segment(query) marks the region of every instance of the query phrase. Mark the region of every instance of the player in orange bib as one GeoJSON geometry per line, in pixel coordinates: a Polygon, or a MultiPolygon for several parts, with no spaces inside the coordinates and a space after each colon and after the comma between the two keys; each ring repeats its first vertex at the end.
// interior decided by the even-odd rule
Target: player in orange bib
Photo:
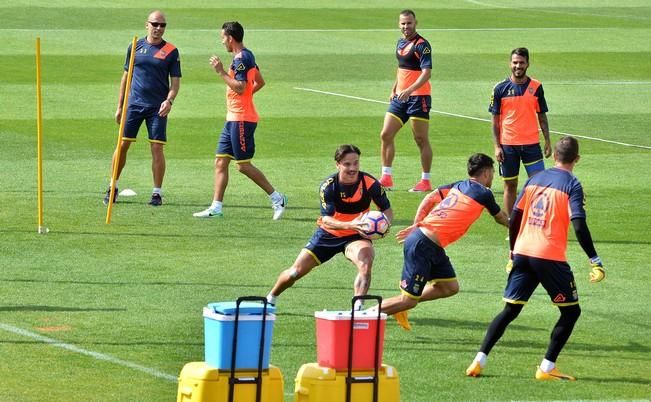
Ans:
{"type": "Polygon", "coordinates": [[[413,224],[399,232],[396,236],[399,242],[404,243],[404,263],[400,285],[401,295],[384,300],[381,308],[382,312],[393,315],[401,326],[407,330],[411,329],[406,312],[420,302],[453,296],[460,290],[454,269],[444,250],[447,246],[461,238],[479,217],[484,209],[488,210],[497,223],[508,227],[508,217],[496,203],[490,188],[494,175],[494,161],[487,155],[478,153],[471,156],[467,164],[468,179],[439,187],[425,197],[418,208],[413,224]]]}
{"type": "MultiPolygon", "coordinates": [[[[334,157],[338,171],[325,179],[320,186],[321,215],[317,221],[318,227],[311,238],[300,252],[292,266],[280,273],[274,286],[267,297],[268,302],[275,305],[279,296],[301,278],[309,273],[314,268],[326,262],[341,253],[357,267],[358,273],[354,282],[354,291],[356,296],[367,294],[371,281],[371,273],[375,254],[372,241],[362,236],[365,225],[360,218],[364,213],[368,212],[372,202],[391,222],[393,215],[390,204],[384,189],[374,177],[360,170],[360,160],[361,152],[358,147],[351,144],[338,146],[334,157]]],[[[357,300],[355,307],[358,311],[362,306],[362,300],[357,300]]]]}
{"type": "Polygon", "coordinates": [[[262,171],[252,164],[252,159],[255,153],[254,133],[258,122],[258,115],[252,98],[265,84],[253,53],[243,45],[244,29],[238,21],[224,23],[220,34],[222,43],[229,53],[233,53],[233,60],[227,72],[219,56],[211,56],[210,65],[226,85],[227,111],[226,122],[218,141],[215,162],[214,194],[212,203],[207,209],[193,214],[194,217],[203,218],[223,217],[223,200],[229,179],[229,167],[231,160],[235,161],[237,170],[249,178],[269,196],[273,212],[272,220],[279,220],[283,214],[287,203],[287,196],[275,190],[262,171]]]}
{"type": "Polygon", "coordinates": [[[380,135],[381,141],[382,175],[380,179],[381,184],[387,189],[393,189],[392,165],[395,153],[395,146],[394,139],[404,124],[410,121],[414,139],[419,149],[422,169],[421,180],[408,191],[415,192],[424,192],[431,191],[430,174],[432,159],[432,149],[428,138],[429,122],[429,115],[431,107],[431,88],[430,81],[432,66],[432,48],[428,41],[416,32],[417,21],[414,11],[406,9],[400,12],[399,25],[402,35],[396,46],[396,57],[398,61],[398,67],[397,76],[391,91],[390,105],[385,115],[383,127],[380,135]]]}
{"type": "Polygon", "coordinates": [[[606,276],[601,261],[596,252],[586,221],[583,190],[581,184],[571,172],[579,159],[578,141],[572,137],[563,137],[555,144],[554,153],[555,166],[535,175],[527,181],[516,202],[510,221],[510,241],[512,260],[507,267],[510,271],[504,295],[505,307],[495,318],[490,325],[478,353],[466,372],[468,376],[479,376],[485,366],[488,354],[511,322],[515,320],[539,284],[543,285],[553,304],[559,308],[560,317],[553,329],[547,351],[535,375],[537,380],[576,380],[573,376],[564,374],[557,369],[555,363],[558,356],[571,334],[581,312],[574,276],[567,262],[566,253],[568,226],[572,224],[578,241],[590,260],[590,282],[599,282],[606,276]]]}
{"type": "Polygon", "coordinates": [[[498,84],[494,87],[489,109],[492,115],[492,128],[496,159],[500,164],[500,173],[504,181],[504,192],[503,197],[505,210],[510,216],[517,193],[519,171],[521,161],[529,177],[544,170],[543,154],[539,142],[539,134],[541,130],[544,138],[544,153],[545,159],[551,155],[551,149],[547,116],[548,107],[545,99],[543,87],[541,82],[527,76],[527,70],[529,66],[529,53],[527,48],[517,48],[512,51],[510,64],[511,76],[498,84]]]}

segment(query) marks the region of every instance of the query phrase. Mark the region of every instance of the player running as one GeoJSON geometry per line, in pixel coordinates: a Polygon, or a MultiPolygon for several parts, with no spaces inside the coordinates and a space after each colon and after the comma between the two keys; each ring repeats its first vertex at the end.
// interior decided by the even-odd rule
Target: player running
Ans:
{"type": "Polygon", "coordinates": [[[215,162],[214,192],[212,204],[206,209],[193,214],[194,217],[203,218],[223,217],[223,200],[229,179],[229,167],[231,160],[235,161],[237,170],[249,178],[269,196],[273,212],[273,220],[279,220],[284,213],[287,202],[285,195],[275,190],[264,174],[251,161],[255,153],[254,135],[259,117],[253,102],[253,95],[266,85],[253,55],[253,53],[243,45],[244,29],[238,21],[224,23],[220,34],[222,43],[228,52],[233,53],[233,59],[227,73],[220,58],[216,56],[210,57],[210,65],[226,85],[227,109],[226,122],[218,141],[215,162]]]}

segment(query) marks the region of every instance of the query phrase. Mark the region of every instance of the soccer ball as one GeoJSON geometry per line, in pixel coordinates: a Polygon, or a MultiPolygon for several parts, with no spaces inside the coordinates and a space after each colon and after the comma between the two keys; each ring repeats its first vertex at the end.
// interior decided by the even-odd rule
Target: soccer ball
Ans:
{"type": "Polygon", "coordinates": [[[382,212],[378,211],[370,211],[366,213],[361,217],[362,223],[366,224],[367,228],[365,232],[362,236],[368,239],[373,240],[379,239],[385,236],[389,230],[390,224],[388,219],[382,212]]]}

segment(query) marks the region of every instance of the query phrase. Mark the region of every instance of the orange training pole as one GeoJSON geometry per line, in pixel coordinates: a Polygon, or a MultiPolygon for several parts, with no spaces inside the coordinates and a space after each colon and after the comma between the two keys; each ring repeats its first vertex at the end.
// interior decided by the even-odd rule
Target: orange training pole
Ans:
{"type": "Polygon", "coordinates": [[[38,220],[38,234],[45,234],[49,232],[49,229],[43,226],[43,187],[42,164],[42,107],[41,84],[41,69],[40,46],[40,37],[36,37],[36,93],[37,103],[36,107],[37,127],[37,198],[38,220]]]}
{"type": "Polygon", "coordinates": [[[133,70],[135,58],[135,53],[137,40],[137,36],[133,37],[130,56],[130,61],[128,70],[127,79],[123,101],[122,113],[121,115],[117,143],[112,169],[110,192],[106,220],[106,224],[110,224],[112,211],[113,201],[115,194],[116,187],[114,184],[116,180],[117,172],[121,151],[122,133],[124,128],[126,117],[133,70]]]}

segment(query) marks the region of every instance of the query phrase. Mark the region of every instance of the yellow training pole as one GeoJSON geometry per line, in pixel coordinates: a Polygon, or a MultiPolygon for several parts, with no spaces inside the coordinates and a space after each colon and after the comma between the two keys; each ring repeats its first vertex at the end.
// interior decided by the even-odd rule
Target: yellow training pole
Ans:
{"type": "Polygon", "coordinates": [[[129,68],[128,69],[127,80],[123,99],[122,112],[120,120],[117,142],[115,153],[115,157],[113,161],[112,171],[109,200],[108,204],[106,220],[106,224],[110,225],[113,201],[115,194],[116,187],[114,184],[116,181],[117,171],[121,153],[122,134],[126,119],[131,82],[135,58],[135,54],[137,41],[137,36],[134,36],[131,47],[129,68]]]}
{"type": "Polygon", "coordinates": [[[42,107],[41,84],[41,71],[40,48],[40,37],[36,37],[36,77],[37,119],[37,197],[38,219],[38,234],[46,234],[50,230],[43,226],[43,188],[42,165],[42,107]]]}

